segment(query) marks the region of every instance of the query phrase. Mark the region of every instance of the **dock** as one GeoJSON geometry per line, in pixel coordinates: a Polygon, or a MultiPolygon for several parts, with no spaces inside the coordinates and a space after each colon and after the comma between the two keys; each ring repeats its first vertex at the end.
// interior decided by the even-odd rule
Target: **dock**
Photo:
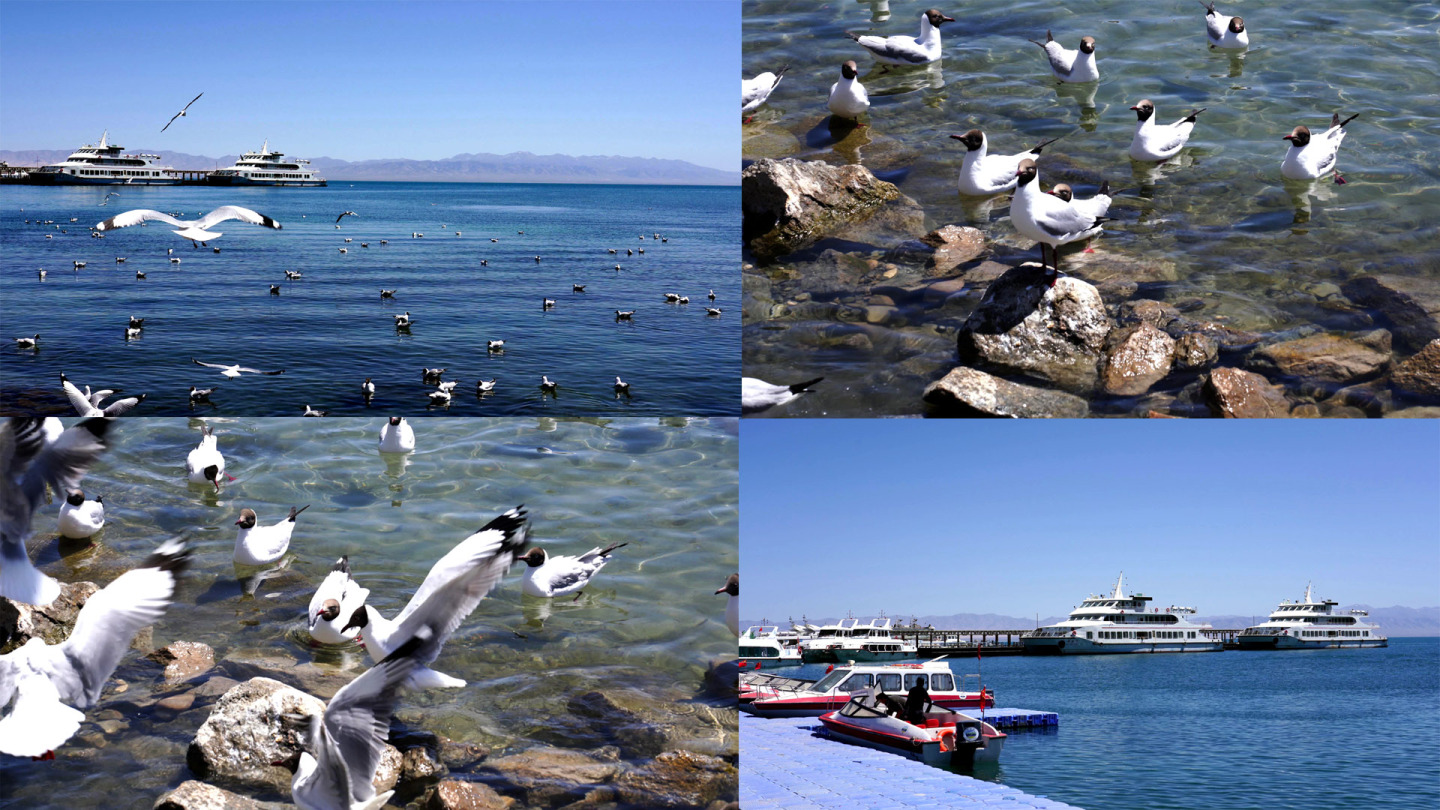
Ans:
{"type": "Polygon", "coordinates": [[[740,805],[748,810],[828,810],[839,807],[869,810],[884,808],[943,808],[961,806],[978,808],[1076,810],[1073,806],[995,783],[936,768],[892,753],[845,743],[823,736],[823,728],[816,718],[759,718],[740,713],[740,805]]]}

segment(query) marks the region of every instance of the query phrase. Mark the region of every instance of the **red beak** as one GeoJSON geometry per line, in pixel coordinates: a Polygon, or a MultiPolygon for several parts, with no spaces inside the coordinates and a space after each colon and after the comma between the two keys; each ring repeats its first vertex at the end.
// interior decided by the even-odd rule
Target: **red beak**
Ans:
{"type": "Polygon", "coordinates": [[[1128,108],[1133,111],[1137,111],[1139,110],[1138,106],[1131,106],[1133,107],[1128,108]]]}

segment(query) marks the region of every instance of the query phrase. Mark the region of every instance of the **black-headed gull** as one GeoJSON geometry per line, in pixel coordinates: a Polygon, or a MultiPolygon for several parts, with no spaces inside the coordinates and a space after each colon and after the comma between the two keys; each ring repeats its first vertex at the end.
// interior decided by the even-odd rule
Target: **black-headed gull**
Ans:
{"type": "Polygon", "coordinates": [[[197,365],[204,367],[217,369],[221,370],[222,375],[229,378],[237,378],[243,373],[251,373],[265,375],[279,375],[284,373],[284,369],[273,371],[265,371],[243,366],[237,364],[231,365],[217,364],[205,362],[192,358],[192,362],[197,365]]]}
{"type": "Polygon", "coordinates": [[[368,400],[374,396],[376,392],[376,388],[370,377],[366,377],[361,387],[363,397],[368,400]]]}
{"type": "Polygon", "coordinates": [[[1106,215],[1112,202],[1109,192],[1108,181],[1103,181],[1096,196],[1086,200],[1074,199],[1072,187],[1064,183],[1056,184],[1048,193],[1070,204],[1084,215],[1100,218],[1106,215]]]}
{"type": "Polygon", "coordinates": [[[556,305],[556,301],[554,299],[542,298],[542,308],[547,310],[552,308],[556,305]]]}
{"type": "MultiPolygon", "coordinates": [[[[788,68],[788,64],[775,72],[768,71],[763,72],[752,79],[742,79],[742,115],[757,109],[766,102],[782,78],[788,68]]],[[[749,123],[748,119],[743,123],[749,123]]]]}
{"type": "Polygon", "coordinates": [[[960,141],[968,150],[962,162],[958,181],[959,193],[974,196],[990,196],[1013,189],[1016,184],[1016,171],[1021,161],[1027,159],[1037,160],[1044,147],[1058,140],[1060,136],[1043,141],[1028,151],[1011,155],[993,155],[988,153],[988,140],[984,133],[976,128],[961,135],[949,135],[950,138],[960,141]]]}
{"type": "Polygon", "coordinates": [[[613,386],[616,393],[618,394],[622,393],[629,394],[631,386],[629,382],[625,382],[618,376],[616,376],[613,386]]]}
{"type": "Polygon", "coordinates": [[[1144,99],[1130,109],[1137,112],[1138,121],[1129,151],[1130,158],[1144,162],[1159,162],[1174,156],[1186,145],[1198,115],[1206,108],[1196,109],[1173,124],[1161,125],[1155,123],[1155,107],[1150,100],[1144,99]]]}
{"type": "Polygon", "coordinates": [[[616,320],[633,320],[633,316],[636,311],[634,310],[625,311],[619,310],[615,310],[616,320]]]}
{"type": "Polygon", "coordinates": [[[341,213],[337,218],[335,222],[338,225],[345,215],[358,217],[358,213],[348,210],[341,213]]]}
{"type": "Polygon", "coordinates": [[[21,337],[13,338],[13,342],[16,344],[17,348],[34,348],[38,347],[38,342],[41,336],[37,333],[31,337],[21,337]]]}
{"type": "Polygon", "coordinates": [[[1054,272],[1050,277],[1052,287],[1058,276],[1058,246],[1091,237],[1100,232],[1103,218],[1052,195],[1041,192],[1036,163],[1030,160],[1023,160],[1017,171],[1018,187],[1011,204],[1011,219],[1019,234],[1041,243],[1042,267],[1046,265],[1044,246],[1049,245],[1054,255],[1054,272]]]}
{"type": "Polygon", "coordinates": [[[431,406],[449,406],[452,399],[452,394],[447,390],[430,391],[427,395],[431,406]]]}
{"type": "Polygon", "coordinates": [[[413,322],[410,314],[407,310],[405,313],[393,316],[396,328],[409,328],[413,322]]]}
{"type": "MultiPolygon", "coordinates": [[[[407,605],[394,620],[387,620],[371,604],[356,610],[342,632],[358,626],[372,658],[377,661],[414,636],[418,628],[429,626],[437,630],[432,646],[420,659],[422,664],[431,664],[446,640],[487,594],[497,586],[525,546],[528,533],[527,515],[521,505],[502,514],[462,541],[434,565],[407,605]]],[[[466,681],[443,674],[424,666],[414,671],[406,681],[409,688],[462,687],[466,681]]]]}
{"type": "Polygon", "coordinates": [[[540,385],[542,392],[551,393],[555,393],[558,388],[558,383],[549,380],[547,375],[542,375],[542,379],[540,385]]]}
{"type": "Polygon", "coordinates": [[[1051,33],[1048,29],[1046,42],[1030,41],[1039,46],[1046,52],[1053,75],[1062,82],[1075,83],[1093,82],[1099,80],[1099,72],[1095,55],[1095,38],[1088,36],[1082,37],[1078,50],[1068,50],[1054,40],[1051,33]]]}
{"type": "Polygon", "coordinates": [[[772,384],[757,378],[742,377],[742,413],[749,414],[758,413],[789,402],[804,393],[812,391],[811,387],[822,381],[822,377],[794,384],[772,384]]]}
{"type": "Polygon", "coordinates": [[[498,352],[503,351],[506,342],[502,339],[500,340],[487,340],[487,351],[492,352],[498,352]]]}
{"type": "Polygon", "coordinates": [[[707,316],[714,317],[718,317],[722,315],[723,311],[720,307],[706,307],[707,316]]]}
{"type": "Polygon", "coordinates": [[[119,399],[107,406],[101,407],[103,400],[115,392],[109,388],[91,392],[89,385],[82,393],[62,372],[61,377],[63,391],[78,415],[84,417],[119,416],[128,412],[143,402],[147,395],[119,399]]]}
{"type": "Polygon", "coordinates": [[[209,388],[201,389],[191,385],[189,392],[189,401],[193,403],[208,402],[210,395],[220,386],[216,386],[209,388]]]}
{"type": "Polygon", "coordinates": [[[309,404],[305,404],[302,416],[307,417],[323,417],[327,415],[328,411],[314,408],[309,404]]]}
{"type": "Polygon", "coordinates": [[[82,490],[75,490],[69,494],[59,510],[58,531],[64,537],[71,539],[89,539],[105,527],[105,513],[102,496],[98,496],[92,500],[88,500],[82,490]]]}
{"type": "Polygon", "coordinates": [[[1243,18],[1238,16],[1230,17],[1216,13],[1214,2],[1199,1],[1206,10],[1207,41],[1212,49],[1243,50],[1248,47],[1249,39],[1243,18]]]}
{"type": "Polygon", "coordinates": [[[271,526],[259,526],[256,512],[249,508],[243,509],[235,525],[239,527],[233,553],[234,563],[253,566],[266,565],[279,561],[287,551],[295,527],[298,514],[308,509],[307,505],[298,509],[292,506],[286,518],[271,526]]]}
{"type": "Polygon", "coordinates": [[[489,380],[481,380],[477,381],[477,394],[493,393],[497,380],[493,378],[489,380]]]}
{"type": "MultiPolygon", "coordinates": [[[[845,119],[856,120],[870,108],[867,90],[859,81],[857,64],[852,60],[842,64],[841,68],[842,78],[833,84],[830,90],[827,106],[833,115],[845,119]]],[[[714,300],[713,290],[709,299],[714,300]]]]}
{"type": "Polygon", "coordinates": [[[727,627],[738,637],[740,633],[739,628],[739,599],[738,572],[728,577],[724,586],[714,592],[717,595],[722,593],[727,594],[727,602],[725,615],[727,627]]]}
{"type": "Polygon", "coordinates": [[[358,629],[342,630],[352,614],[364,604],[369,592],[352,579],[347,555],[338,559],[313,596],[308,609],[307,625],[310,636],[316,641],[328,644],[338,644],[353,640],[358,633],[358,629]]]}
{"type": "Polygon", "coordinates": [[[523,576],[522,588],[524,593],[535,597],[550,598],[567,595],[583,590],[595,575],[610,561],[611,552],[629,543],[617,543],[603,548],[597,547],[579,556],[550,555],[543,549],[538,547],[532,548],[518,560],[528,564],[523,576]]]}
{"type": "Polygon", "coordinates": [[[178,577],[188,563],[188,552],[183,543],[172,540],[162,545],[137,568],[126,572],[88,598],[76,618],[73,630],[64,642],[51,646],[36,636],[6,656],[0,656],[0,707],[11,706],[0,719],[0,752],[14,756],[40,757],[60,746],[76,732],[85,716],[82,710],[94,706],[135,634],[142,628],[155,623],[169,605],[178,577]]]}
{"type": "Polygon", "coordinates": [[[220,238],[223,233],[208,231],[210,227],[231,219],[276,229],[283,228],[280,223],[269,217],[239,206],[221,206],[195,221],[183,221],[164,213],[148,209],[137,209],[126,212],[99,223],[94,227],[98,231],[128,227],[154,220],[162,221],[181,228],[173,232],[182,237],[201,242],[220,238]]]}
{"type": "Polygon", "coordinates": [[[202,96],[203,96],[203,92],[193,99],[180,111],[173,116],[162,129],[162,133],[167,130],[171,124],[180,117],[185,117],[190,106],[202,96]]]}
{"type": "Polygon", "coordinates": [[[211,483],[217,492],[220,487],[220,480],[225,471],[225,459],[218,449],[218,440],[209,425],[202,427],[202,437],[197,447],[190,451],[186,461],[188,482],[195,484],[211,483]]]}
{"type": "Polygon", "coordinates": [[[422,370],[422,382],[433,384],[440,382],[444,373],[449,369],[447,368],[432,368],[424,367],[422,370]]]}
{"type": "Polygon", "coordinates": [[[955,19],[944,15],[938,10],[932,8],[921,13],[919,36],[913,37],[900,35],[887,37],[860,35],[847,31],[846,35],[871,52],[878,62],[894,65],[916,65],[937,61],[941,56],[941,38],[939,26],[955,19]]]}
{"type": "Polygon", "coordinates": [[[1337,167],[1338,150],[1345,136],[1345,125],[1357,117],[1359,112],[1342,121],[1337,113],[1332,115],[1331,128],[1313,139],[1308,128],[1302,125],[1294,128],[1291,133],[1283,138],[1291,144],[1282,163],[1282,176],[1295,180],[1312,180],[1323,176],[1330,171],[1335,170],[1335,182],[1342,185],[1346,182],[1340,174],[1337,167]]]}
{"type": "Polygon", "coordinates": [[[379,437],[379,451],[390,453],[405,453],[412,452],[415,448],[415,438],[412,427],[401,417],[392,415],[382,427],[379,437]]]}
{"type": "Polygon", "coordinates": [[[106,447],[105,436],[112,422],[107,419],[87,419],[63,431],[54,441],[49,440],[48,419],[13,417],[0,425],[0,595],[16,601],[39,606],[49,605],[60,593],[59,582],[37,570],[30,561],[25,543],[29,536],[32,517],[43,501],[47,484],[56,492],[69,493],[79,489],[81,479],[106,447]]]}

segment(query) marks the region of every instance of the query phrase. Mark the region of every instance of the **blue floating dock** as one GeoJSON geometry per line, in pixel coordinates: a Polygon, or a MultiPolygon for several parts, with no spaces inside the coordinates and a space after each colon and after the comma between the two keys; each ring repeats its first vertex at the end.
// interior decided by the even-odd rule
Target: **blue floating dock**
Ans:
{"type": "MultiPolygon", "coordinates": [[[[984,710],[983,719],[996,728],[1005,731],[1059,727],[1058,713],[1016,708],[992,708],[984,710]]],[[[977,718],[983,717],[977,709],[964,709],[965,713],[977,718]]]]}
{"type": "Polygon", "coordinates": [[[740,714],[740,805],[748,810],[831,810],[842,807],[857,810],[888,810],[968,808],[1079,810],[1070,805],[1029,794],[1006,786],[947,771],[891,753],[848,744],[817,735],[816,729],[824,730],[816,718],[762,718],[740,714]]]}

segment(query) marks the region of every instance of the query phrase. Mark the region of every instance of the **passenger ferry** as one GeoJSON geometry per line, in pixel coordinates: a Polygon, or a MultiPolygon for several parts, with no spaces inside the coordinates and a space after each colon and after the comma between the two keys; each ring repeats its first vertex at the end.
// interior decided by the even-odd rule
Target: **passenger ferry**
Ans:
{"type": "Polygon", "coordinates": [[[848,635],[836,635],[823,644],[817,643],[802,647],[802,657],[805,663],[873,662],[913,659],[918,655],[915,645],[894,637],[891,632],[892,620],[883,616],[874,620],[868,625],[859,625],[857,620],[846,620],[851,622],[848,635]]]}
{"type": "Polygon", "coordinates": [[[321,187],[327,186],[327,181],[309,169],[309,161],[298,159],[285,160],[283,153],[269,151],[267,138],[259,151],[244,153],[232,167],[212,171],[207,178],[208,183],[219,185],[239,185],[321,187]]]}
{"type": "Polygon", "coordinates": [[[98,145],[86,145],[76,150],[63,162],[44,166],[30,173],[27,179],[30,183],[69,185],[104,184],[155,185],[177,185],[180,178],[169,168],[155,165],[161,156],[148,154],[123,154],[123,147],[108,144],[108,130],[103,133],[98,145]]]}
{"type": "Polygon", "coordinates": [[[1247,628],[1237,636],[1238,649],[1298,649],[1388,647],[1388,639],[1380,633],[1378,625],[1361,621],[1360,617],[1368,617],[1368,611],[1351,609],[1346,615],[1336,615],[1332,609],[1339,603],[1331,600],[1313,601],[1311,586],[1308,582],[1303,602],[1282,601],[1270,615],[1267,622],[1247,628]]]}
{"type": "Polygon", "coordinates": [[[798,645],[809,636],[798,628],[787,631],[781,631],[778,626],[759,625],[749,627],[738,639],[738,650],[741,666],[754,665],[758,668],[762,665],[781,666],[798,666],[802,664],[802,657],[798,645]]]}
{"type": "Polygon", "coordinates": [[[1128,596],[1123,593],[1123,571],[1110,595],[1101,596],[1091,595],[1062,622],[1035,630],[1021,637],[1025,654],[1097,654],[1120,653],[1222,652],[1223,643],[1206,635],[1211,625],[1193,623],[1184,617],[1197,611],[1192,607],[1149,608],[1151,597],[1136,593],[1128,596]]]}

